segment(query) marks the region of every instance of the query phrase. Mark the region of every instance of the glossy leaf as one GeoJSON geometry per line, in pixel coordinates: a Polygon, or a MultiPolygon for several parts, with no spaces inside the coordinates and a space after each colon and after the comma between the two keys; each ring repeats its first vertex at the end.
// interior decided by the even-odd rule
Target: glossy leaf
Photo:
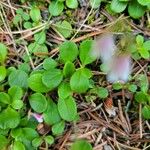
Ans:
{"type": "Polygon", "coordinates": [[[150,106],[144,106],[142,109],[142,114],[145,119],[150,119],[150,106]]]}
{"type": "Polygon", "coordinates": [[[2,43],[0,43],[0,63],[2,63],[3,64],[6,58],[8,51],[7,52],[7,47],[2,43]]]}
{"type": "Polygon", "coordinates": [[[0,103],[9,104],[11,103],[10,97],[7,93],[3,92],[0,92],[0,103]]]}
{"type": "Polygon", "coordinates": [[[75,68],[74,63],[73,63],[69,61],[67,61],[64,66],[63,71],[63,73],[65,77],[69,77],[75,72],[75,68]]]}
{"type": "Polygon", "coordinates": [[[90,143],[89,143],[85,140],[78,140],[76,141],[75,141],[72,145],[70,150],[92,150],[92,147],[90,143]]]}
{"type": "Polygon", "coordinates": [[[59,135],[63,133],[64,131],[65,126],[65,122],[64,121],[60,121],[60,122],[53,125],[52,127],[52,131],[54,135],[59,135]]]}
{"type": "Polygon", "coordinates": [[[60,22],[56,23],[56,28],[58,32],[64,36],[64,38],[69,38],[71,35],[72,31],[72,27],[70,23],[65,20],[62,22],[60,22]]]}
{"type": "Polygon", "coordinates": [[[61,119],[60,115],[58,111],[57,105],[50,99],[49,98],[46,111],[43,113],[44,120],[47,124],[52,125],[59,122],[61,119]]]}
{"type": "Polygon", "coordinates": [[[142,17],[144,15],[145,11],[145,7],[144,7],[137,2],[135,1],[131,1],[129,4],[128,8],[128,12],[130,16],[136,19],[142,17]]]}
{"type": "Polygon", "coordinates": [[[77,114],[77,107],[75,101],[75,99],[74,98],[70,96],[71,97],[67,97],[66,99],[59,98],[58,103],[58,108],[60,115],[63,119],[67,121],[71,121],[75,120],[75,118],[77,114]]]}
{"type": "Polygon", "coordinates": [[[36,92],[39,92],[44,93],[49,91],[49,88],[44,85],[42,81],[42,74],[40,73],[35,74],[31,75],[28,79],[28,82],[29,88],[36,92]]]}
{"type": "Polygon", "coordinates": [[[86,65],[92,63],[95,59],[96,58],[92,57],[91,52],[91,50],[93,42],[92,40],[87,40],[83,41],[80,45],[79,50],[80,54],[79,55],[82,65],[86,65]]]}
{"type": "Polygon", "coordinates": [[[24,95],[23,94],[22,88],[21,88],[18,86],[11,86],[13,87],[9,88],[8,93],[11,97],[11,99],[16,100],[22,99],[20,98],[24,95]]]}
{"type": "Polygon", "coordinates": [[[49,70],[53,68],[57,67],[58,64],[57,63],[54,59],[50,58],[46,58],[45,60],[44,58],[43,64],[43,68],[47,70],[49,70]]]}
{"type": "Polygon", "coordinates": [[[84,69],[80,69],[76,71],[72,76],[70,80],[70,84],[71,88],[74,92],[81,93],[85,93],[88,89],[90,85],[89,80],[85,72],[84,73],[84,69]]]}
{"type": "Polygon", "coordinates": [[[29,102],[33,110],[39,113],[41,113],[45,111],[47,107],[47,101],[45,97],[45,96],[40,93],[36,93],[32,94],[29,98],[29,102]]]}
{"type": "Polygon", "coordinates": [[[61,44],[59,48],[60,52],[60,58],[64,63],[68,61],[72,62],[77,58],[78,52],[78,48],[76,44],[74,42],[70,41],[65,41],[65,42],[61,44]]]}
{"type": "Polygon", "coordinates": [[[59,98],[65,99],[66,98],[72,95],[72,90],[71,92],[70,84],[66,82],[63,82],[58,88],[58,94],[59,98]]]}
{"type": "Polygon", "coordinates": [[[64,6],[63,2],[56,1],[52,1],[49,6],[49,11],[52,16],[57,16],[61,14],[64,8],[64,6]]]}
{"type": "Polygon", "coordinates": [[[46,34],[43,30],[42,32],[37,33],[34,35],[34,39],[38,44],[42,44],[46,42],[46,34]]]}
{"type": "Polygon", "coordinates": [[[0,113],[0,128],[3,129],[12,128],[16,128],[18,125],[20,121],[20,116],[18,112],[13,109],[9,107],[7,108],[0,113]]]}
{"type": "Polygon", "coordinates": [[[25,150],[25,148],[24,144],[18,141],[15,141],[13,145],[13,146],[12,150],[25,150]]]}
{"type": "Polygon", "coordinates": [[[4,80],[6,76],[6,68],[4,66],[0,66],[0,82],[4,80]]]}
{"type": "Polygon", "coordinates": [[[30,12],[30,16],[33,21],[36,22],[40,21],[41,18],[40,9],[36,7],[32,7],[34,8],[31,8],[30,12]]]}
{"type": "Polygon", "coordinates": [[[27,88],[28,86],[28,85],[27,81],[28,77],[27,73],[21,70],[15,70],[9,75],[8,80],[10,86],[16,86],[16,85],[22,88],[27,88]]]}
{"type": "Polygon", "coordinates": [[[50,145],[54,143],[54,137],[50,135],[49,135],[44,138],[45,142],[49,144],[50,145]]]}
{"type": "Polygon", "coordinates": [[[126,2],[122,2],[118,0],[112,0],[111,5],[110,6],[113,11],[117,13],[123,12],[126,8],[127,7],[127,3],[126,2]]]}
{"type": "Polygon", "coordinates": [[[76,0],[66,0],[66,4],[68,8],[74,9],[78,7],[78,1],[76,0]]]}
{"type": "Polygon", "coordinates": [[[63,74],[62,74],[61,70],[57,69],[52,69],[44,72],[42,77],[42,81],[44,84],[46,86],[51,90],[57,87],[61,82],[63,78],[63,74]]]}

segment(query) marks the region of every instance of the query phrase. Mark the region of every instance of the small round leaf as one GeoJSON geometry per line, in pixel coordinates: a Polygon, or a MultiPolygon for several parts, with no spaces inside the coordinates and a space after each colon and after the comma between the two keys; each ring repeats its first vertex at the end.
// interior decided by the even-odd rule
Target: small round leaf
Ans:
{"type": "Polygon", "coordinates": [[[72,145],[70,150],[92,150],[92,148],[91,144],[86,141],[87,140],[79,140],[74,143],[72,145]]]}
{"type": "Polygon", "coordinates": [[[68,61],[72,62],[77,58],[78,52],[78,48],[76,44],[74,42],[70,41],[65,41],[65,42],[61,44],[59,48],[60,52],[60,58],[64,63],[68,61]]]}
{"type": "Polygon", "coordinates": [[[63,2],[56,1],[52,1],[49,6],[49,11],[52,16],[57,16],[61,14],[64,8],[64,6],[63,2]]]}
{"type": "Polygon", "coordinates": [[[33,7],[30,11],[30,16],[33,21],[36,22],[40,21],[41,17],[40,9],[36,7],[33,7]]]}
{"type": "Polygon", "coordinates": [[[58,103],[58,108],[60,115],[64,120],[69,121],[73,121],[75,118],[77,114],[77,107],[75,101],[75,99],[74,98],[70,96],[71,97],[67,97],[66,99],[59,98],[58,103]]]}
{"type": "Polygon", "coordinates": [[[0,82],[4,80],[6,76],[6,72],[7,72],[5,67],[4,66],[0,66],[0,82]]]}
{"type": "Polygon", "coordinates": [[[46,86],[51,90],[57,87],[61,82],[63,78],[63,76],[61,70],[57,69],[52,69],[44,72],[42,77],[42,81],[45,85],[46,86]]]}
{"type": "Polygon", "coordinates": [[[36,93],[32,94],[29,98],[29,102],[33,110],[39,113],[41,113],[45,111],[47,107],[47,101],[45,97],[45,96],[40,93],[36,93]]]}
{"type": "Polygon", "coordinates": [[[42,81],[42,74],[38,73],[32,75],[28,78],[28,82],[29,88],[36,92],[39,92],[44,93],[49,91],[49,88],[44,85],[42,81]]]}

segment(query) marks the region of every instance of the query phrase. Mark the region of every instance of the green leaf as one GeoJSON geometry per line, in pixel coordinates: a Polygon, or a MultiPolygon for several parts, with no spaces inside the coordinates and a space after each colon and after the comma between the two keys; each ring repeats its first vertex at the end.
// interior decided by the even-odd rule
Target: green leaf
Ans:
{"type": "Polygon", "coordinates": [[[144,5],[142,6],[146,6],[150,5],[150,0],[137,0],[139,4],[144,5]]]}
{"type": "Polygon", "coordinates": [[[113,11],[117,13],[123,12],[126,8],[127,6],[127,2],[122,2],[118,0],[112,0],[110,7],[111,7],[112,11],[113,11]]]}
{"type": "Polygon", "coordinates": [[[17,14],[13,19],[13,24],[16,26],[18,26],[18,23],[22,21],[22,19],[21,15],[17,14]]]}
{"type": "Polygon", "coordinates": [[[36,43],[31,43],[28,47],[28,49],[31,54],[34,53],[46,53],[46,55],[44,54],[40,56],[38,54],[39,57],[43,57],[47,56],[48,50],[47,46],[44,44],[39,44],[35,42],[36,43]]]}
{"type": "Polygon", "coordinates": [[[11,105],[14,109],[21,109],[23,106],[23,101],[21,100],[14,100],[11,105]]]}
{"type": "Polygon", "coordinates": [[[87,40],[83,41],[80,45],[79,52],[81,53],[79,55],[82,65],[86,65],[91,63],[96,59],[92,57],[91,52],[92,45],[93,41],[91,40],[87,40]]]}
{"type": "Polygon", "coordinates": [[[56,30],[64,36],[64,38],[69,38],[71,35],[72,31],[72,27],[70,23],[64,20],[63,22],[57,22],[56,25],[56,30]]]}
{"type": "Polygon", "coordinates": [[[75,99],[74,98],[70,96],[71,97],[67,97],[66,99],[59,98],[58,103],[58,110],[60,114],[60,115],[64,120],[69,121],[74,121],[76,116],[77,116],[77,107],[75,101],[75,99]]]}
{"type": "Polygon", "coordinates": [[[145,42],[144,42],[143,46],[145,49],[150,51],[150,40],[149,40],[145,42]]]}
{"type": "Polygon", "coordinates": [[[114,90],[119,90],[123,88],[123,85],[119,82],[115,82],[117,83],[113,83],[113,85],[112,85],[114,90]]]}
{"type": "Polygon", "coordinates": [[[44,121],[49,125],[52,125],[59,122],[61,119],[61,118],[58,111],[57,105],[50,99],[49,98],[47,108],[45,112],[43,114],[44,121]]]}
{"type": "Polygon", "coordinates": [[[46,40],[46,35],[45,31],[43,31],[36,33],[34,36],[34,40],[39,44],[44,44],[46,40]]]}
{"type": "Polygon", "coordinates": [[[28,77],[27,73],[21,70],[15,70],[9,75],[8,80],[10,86],[18,86],[22,88],[27,88],[28,86],[27,81],[28,77]]]}
{"type": "Polygon", "coordinates": [[[32,7],[34,8],[31,8],[30,12],[30,16],[33,21],[35,22],[39,22],[41,18],[41,16],[40,9],[36,7],[32,7]]]}
{"type": "Polygon", "coordinates": [[[138,35],[137,34],[136,39],[137,44],[141,46],[142,44],[143,46],[144,41],[144,37],[140,35],[138,35]]]}
{"type": "Polygon", "coordinates": [[[90,0],[90,4],[92,8],[99,8],[102,0],[90,0]]]}
{"type": "Polygon", "coordinates": [[[59,98],[65,99],[66,98],[72,95],[72,90],[71,92],[70,84],[67,82],[63,82],[58,88],[58,94],[59,98]]]}
{"type": "Polygon", "coordinates": [[[29,29],[32,28],[32,23],[27,21],[26,23],[25,21],[23,25],[25,29],[29,29]]]}
{"type": "Polygon", "coordinates": [[[57,67],[58,64],[54,59],[50,58],[46,58],[45,60],[44,58],[43,67],[45,70],[49,70],[57,67]]]}
{"type": "Polygon", "coordinates": [[[108,96],[108,90],[107,89],[102,87],[98,87],[97,89],[97,93],[100,98],[107,98],[108,96]]]}
{"type": "Polygon", "coordinates": [[[135,19],[137,19],[143,16],[145,12],[145,7],[141,6],[138,2],[134,1],[131,1],[129,4],[128,8],[128,12],[131,17],[135,19]]]}
{"type": "Polygon", "coordinates": [[[30,143],[34,138],[38,137],[38,134],[35,129],[30,128],[28,127],[24,127],[26,128],[20,127],[22,128],[17,128],[12,130],[11,134],[12,136],[13,137],[18,140],[22,142],[24,142],[26,140],[30,140],[30,143]]]}
{"type": "Polygon", "coordinates": [[[65,77],[69,77],[75,72],[75,68],[74,63],[73,63],[69,61],[68,60],[65,64],[64,68],[63,69],[63,73],[65,77]]]}
{"type": "Polygon", "coordinates": [[[47,107],[47,101],[45,97],[45,96],[40,93],[36,93],[32,94],[29,98],[29,102],[33,110],[39,113],[41,113],[45,111],[47,107]]]}
{"type": "Polygon", "coordinates": [[[136,78],[137,82],[138,81],[141,91],[146,92],[147,92],[149,88],[149,84],[148,77],[144,74],[139,74],[136,78]]]}
{"type": "Polygon", "coordinates": [[[75,141],[72,145],[70,150],[92,150],[92,147],[90,143],[89,143],[85,140],[78,140],[76,141],[75,141]]]}
{"type": "Polygon", "coordinates": [[[18,67],[19,70],[22,70],[26,72],[27,73],[29,73],[31,69],[29,64],[27,63],[21,63],[18,67]]]}
{"type": "Polygon", "coordinates": [[[78,1],[76,0],[66,0],[66,4],[68,8],[74,9],[78,7],[78,1]]]}
{"type": "Polygon", "coordinates": [[[24,144],[26,149],[29,150],[35,150],[35,148],[33,148],[32,144],[32,140],[36,138],[37,136],[38,138],[38,135],[35,129],[30,128],[26,128],[20,127],[22,128],[18,128],[13,131],[13,133],[16,132],[18,132],[17,129],[18,131],[19,129],[19,133],[15,138],[15,140],[17,140],[23,143],[24,144]]]}
{"type": "Polygon", "coordinates": [[[0,43],[0,63],[3,64],[6,58],[8,51],[7,52],[7,47],[2,43],[0,43]]]}
{"type": "Polygon", "coordinates": [[[25,150],[25,148],[24,144],[19,141],[15,141],[13,145],[13,146],[12,150],[25,150]]]}
{"type": "Polygon", "coordinates": [[[22,15],[24,13],[22,8],[18,8],[16,11],[16,13],[22,15]]]}
{"type": "Polygon", "coordinates": [[[49,6],[49,11],[52,16],[57,16],[61,14],[64,8],[64,6],[63,2],[56,1],[52,1],[49,6]]]}
{"type": "Polygon", "coordinates": [[[46,86],[51,90],[57,87],[61,82],[63,78],[63,75],[61,70],[57,69],[52,69],[44,72],[42,77],[42,81],[45,85],[46,86]]]}
{"type": "Polygon", "coordinates": [[[23,93],[22,89],[18,86],[11,86],[13,87],[9,88],[8,93],[10,95],[12,100],[18,100],[22,98],[23,94],[23,93]]]}
{"type": "Polygon", "coordinates": [[[50,145],[52,145],[54,142],[54,137],[50,135],[49,135],[45,137],[44,138],[45,142],[49,144],[50,145]]]}
{"type": "Polygon", "coordinates": [[[136,92],[137,88],[138,87],[134,84],[129,84],[128,86],[128,90],[132,92],[136,92]]]}
{"type": "Polygon", "coordinates": [[[139,52],[142,58],[147,59],[149,59],[150,57],[149,51],[143,47],[142,46],[139,50],[139,52]]]}
{"type": "Polygon", "coordinates": [[[18,112],[13,109],[9,107],[7,109],[3,110],[0,114],[0,128],[3,129],[12,128],[16,128],[18,125],[20,121],[20,116],[18,112]]]}
{"type": "Polygon", "coordinates": [[[68,60],[69,61],[73,62],[77,57],[78,53],[78,48],[76,44],[74,42],[70,41],[65,41],[65,42],[61,44],[59,48],[60,52],[60,58],[65,64],[68,60]]]}
{"type": "Polygon", "coordinates": [[[70,84],[71,88],[74,92],[81,93],[85,93],[88,89],[90,85],[89,80],[87,76],[87,74],[85,74],[84,69],[85,68],[81,69],[80,69],[75,72],[72,76],[70,80],[70,84]]]}
{"type": "Polygon", "coordinates": [[[45,93],[49,91],[49,88],[44,85],[42,81],[42,74],[41,73],[37,73],[32,75],[28,78],[28,82],[29,88],[36,92],[38,92],[45,93]]]}
{"type": "Polygon", "coordinates": [[[33,147],[39,147],[42,143],[43,141],[41,137],[36,137],[38,138],[35,138],[32,142],[33,147]]]}
{"type": "Polygon", "coordinates": [[[142,109],[142,114],[145,119],[150,119],[150,106],[144,106],[142,109]]]}
{"type": "Polygon", "coordinates": [[[0,134],[0,149],[3,150],[4,149],[5,150],[6,147],[9,141],[6,137],[0,134]]]}
{"type": "Polygon", "coordinates": [[[135,100],[139,103],[143,103],[144,104],[148,102],[149,100],[149,95],[148,94],[141,91],[140,92],[136,92],[135,96],[135,100]]]}
{"type": "Polygon", "coordinates": [[[54,135],[61,135],[64,131],[65,126],[65,122],[63,120],[61,121],[60,122],[53,125],[52,127],[52,131],[54,135]]]}
{"type": "Polygon", "coordinates": [[[83,68],[81,69],[83,73],[87,78],[91,78],[93,74],[92,74],[91,70],[90,70],[86,68],[83,68]]]}
{"type": "Polygon", "coordinates": [[[30,18],[29,14],[24,12],[22,15],[22,18],[26,21],[28,21],[30,18]]]}
{"type": "Polygon", "coordinates": [[[5,67],[4,66],[0,66],[0,82],[4,80],[6,76],[6,72],[7,72],[5,67]]]}
{"type": "Polygon", "coordinates": [[[0,92],[0,103],[9,104],[11,103],[10,98],[8,94],[4,92],[0,92]]]}

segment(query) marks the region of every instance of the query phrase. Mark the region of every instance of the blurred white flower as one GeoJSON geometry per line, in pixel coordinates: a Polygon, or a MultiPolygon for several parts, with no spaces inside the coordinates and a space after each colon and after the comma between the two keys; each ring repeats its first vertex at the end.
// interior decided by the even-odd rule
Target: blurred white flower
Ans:
{"type": "Polygon", "coordinates": [[[36,113],[32,113],[32,115],[39,123],[43,122],[43,115],[36,113]]]}
{"type": "Polygon", "coordinates": [[[99,58],[100,57],[103,63],[107,63],[108,61],[109,60],[110,60],[114,53],[117,48],[116,47],[114,40],[113,34],[107,33],[108,34],[104,34],[99,37],[94,43],[92,49],[92,55],[97,58],[99,58]]]}
{"type": "Polygon", "coordinates": [[[109,66],[109,70],[107,74],[107,80],[110,82],[117,82],[115,81],[126,82],[128,79],[128,77],[131,71],[131,60],[130,55],[126,54],[118,54],[120,55],[113,56],[110,62],[109,66]]]}

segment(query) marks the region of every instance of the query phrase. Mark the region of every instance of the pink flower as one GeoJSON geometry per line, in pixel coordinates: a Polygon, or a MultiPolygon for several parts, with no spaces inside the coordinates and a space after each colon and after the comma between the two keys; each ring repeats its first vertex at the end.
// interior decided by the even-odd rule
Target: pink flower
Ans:
{"type": "Polygon", "coordinates": [[[94,44],[92,50],[92,55],[97,58],[99,58],[100,57],[103,63],[105,63],[109,61],[113,55],[116,49],[117,49],[115,44],[114,39],[112,34],[102,34],[104,35],[100,36],[101,37],[97,39],[94,44]]]}
{"type": "Polygon", "coordinates": [[[39,123],[43,122],[43,115],[35,113],[32,113],[32,115],[39,123]]]}
{"type": "Polygon", "coordinates": [[[107,80],[110,82],[121,81],[126,82],[128,79],[128,77],[131,71],[131,60],[130,55],[126,54],[119,54],[121,55],[113,56],[113,57],[111,61],[110,61],[108,74],[107,75],[107,80]]]}

